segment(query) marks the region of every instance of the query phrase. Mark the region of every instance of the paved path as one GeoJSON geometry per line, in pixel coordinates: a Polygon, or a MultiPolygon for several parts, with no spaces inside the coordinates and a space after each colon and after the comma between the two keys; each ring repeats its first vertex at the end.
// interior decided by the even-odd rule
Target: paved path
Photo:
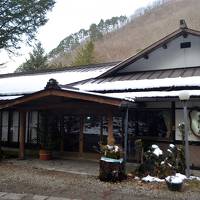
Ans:
{"type": "Polygon", "coordinates": [[[63,198],[59,197],[47,196],[36,195],[28,194],[22,194],[12,193],[0,192],[0,200],[81,200],[79,199],[63,198]]]}
{"type": "Polygon", "coordinates": [[[16,165],[18,165],[34,167],[42,169],[57,171],[64,172],[81,175],[90,175],[97,176],[99,172],[99,165],[98,161],[94,161],[79,159],[69,159],[65,160],[55,159],[47,161],[42,161],[38,159],[30,159],[22,160],[14,159],[10,159],[5,162],[10,163],[12,163],[16,165]]]}

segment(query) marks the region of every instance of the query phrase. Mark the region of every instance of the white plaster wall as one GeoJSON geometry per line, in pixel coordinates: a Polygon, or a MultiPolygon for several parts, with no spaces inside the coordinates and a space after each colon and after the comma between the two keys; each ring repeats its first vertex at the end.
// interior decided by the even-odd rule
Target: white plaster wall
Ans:
{"type": "MultiPolygon", "coordinates": [[[[183,115],[183,110],[176,110],[176,119],[175,123],[176,129],[175,139],[178,140],[182,140],[181,134],[178,128],[178,126],[179,124],[184,122],[183,115]]],[[[200,141],[200,137],[195,136],[192,132],[190,128],[189,131],[189,141],[200,141]]],[[[188,118],[188,123],[189,121],[189,116],[188,118]]]]}
{"type": "Polygon", "coordinates": [[[200,66],[200,37],[191,35],[188,35],[187,39],[182,36],[180,36],[167,44],[167,49],[164,49],[161,47],[157,49],[148,55],[150,57],[147,59],[141,58],[132,64],[123,69],[119,71],[119,73],[124,72],[140,71],[155,70],[161,69],[176,68],[189,67],[200,66]],[[182,43],[183,42],[191,42],[191,48],[187,48],[183,49],[180,48],[180,43],[182,43]]]}
{"type": "MultiPolygon", "coordinates": [[[[184,122],[183,108],[183,104],[182,106],[181,102],[176,102],[175,120],[175,131],[176,129],[175,135],[175,139],[178,140],[182,140],[181,134],[178,128],[178,126],[179,124],[184,122]]],[[[187,105],[188,109],[188,113],[190,109],[196,107],[200,108],[200,102],[198,101],[190,101],[190,103],[189,101],[187,105]]],[[[200,141],[200,137],[195,136],[192,132],[190,128],[189,133],[189,140],[192,141],[200,141]]],[[[190,127],[190,125],[189,116],[188,117],[188,121],[190,127]]]]}

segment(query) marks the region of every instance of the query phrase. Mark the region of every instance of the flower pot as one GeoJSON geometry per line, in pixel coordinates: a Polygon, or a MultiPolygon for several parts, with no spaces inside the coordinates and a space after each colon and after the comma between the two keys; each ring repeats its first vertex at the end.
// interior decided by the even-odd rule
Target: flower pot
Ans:
{"type": "Polygon", "coordinates": [[[173,183],[166,181],[166,185],[167,184],[169,190],[174,191],[181,191],[183,183],[184,182],[178,183],[173,183]]]}
{"type": "Polygon", "coordinates": [[[39,159],[42,160],[51,160],[52,158],[52,152],[50,151],[44,150],[40,150],[39,153],[39,159]]]}

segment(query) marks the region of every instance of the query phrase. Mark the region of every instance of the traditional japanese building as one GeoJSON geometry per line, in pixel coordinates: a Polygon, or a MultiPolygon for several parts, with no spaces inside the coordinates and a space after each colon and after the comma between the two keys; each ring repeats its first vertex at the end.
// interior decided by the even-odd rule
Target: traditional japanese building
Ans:
{"type": "Polygon", "coordinates": [[[86,152],[95,152],[99,142],[104,143],[110,143],[114,142],[122,145],[125,149],[127,158],[134,161],[137,153],[135,146],[135,141],[139,139],[143,141],[145,147],[153,143],[159,144],[164,148],[170,143],[180,144],[182,141],[182,135],[179,130],[178,125],[183,122],[183,105],[179,98],[180,94],[187,93],[190,98],[187,102],[188,108],[188,119],[190,127],[189,135],[191,162],[192,167],[200,167],[200,159],[198,155],[200,148],[200,54],[200,32],[195,30],[189,29],[183,20],[181,20],[179,29],[170,34],[133,56],[121,62],[69,68],[65,68],[57,71],[53,70],[31,74],[9,74],[0,76],[1,124],[1,128],[2,142],[4,146],[17,147],[20,145],[20,156],[24,158],[24,147],[28,148],[30,147],[35,148],[38,143],[38,131],[41,125],[42,112],[47,111],[49,116],[53,116],[51,120],[51,124],[55,121],[53,129],[55,136],[61,138],[60,142],[55,146],[55,150],[65,152],[77,152],[82,155],[86,152]],[[52,78],[56,80],[51,80],[46,86],[46,83],[52,78]]]}

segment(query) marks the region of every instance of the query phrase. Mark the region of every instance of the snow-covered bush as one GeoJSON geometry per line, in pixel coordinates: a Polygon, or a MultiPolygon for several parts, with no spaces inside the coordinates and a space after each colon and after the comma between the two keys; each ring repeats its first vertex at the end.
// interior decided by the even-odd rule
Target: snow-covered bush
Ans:
{"type": "Polygon", "coordinates": [[[140,177],[143,177],[148,175],[155,176],[161,178],[175,174],[176,172],[183,173],[185,172],[184,157],[184,155],[181,148],[179,148],[172,144],[171,143],[165,153],[156,145],[152,145],[148,151],[144,153],[144,163],[140,165],[138,169],[136,171],[140,177]]]}
{"type": "Polygon", "coordinates": [[[165,158],[161,164],[162,164],[163,168],[166,168],[166,165],[172,173],[174,173],[178,172],[184,174],[185,172],[185,165],[184,152],[182,146],[178,147],[172,144],[170,144],[166,152],[165,157],[165,158]]]}
{"type": "Polygon", "coordinates": [[[146,175],[157,176],[159,174],[160,168],[160,163],[162,162],[163,158],[163,151],[156,145],[152,145],[149,150],[144,153],[144,163],[140,165],[138,169],[137,170],[138,175],[141,177],[148,176],[146,175]]]}

